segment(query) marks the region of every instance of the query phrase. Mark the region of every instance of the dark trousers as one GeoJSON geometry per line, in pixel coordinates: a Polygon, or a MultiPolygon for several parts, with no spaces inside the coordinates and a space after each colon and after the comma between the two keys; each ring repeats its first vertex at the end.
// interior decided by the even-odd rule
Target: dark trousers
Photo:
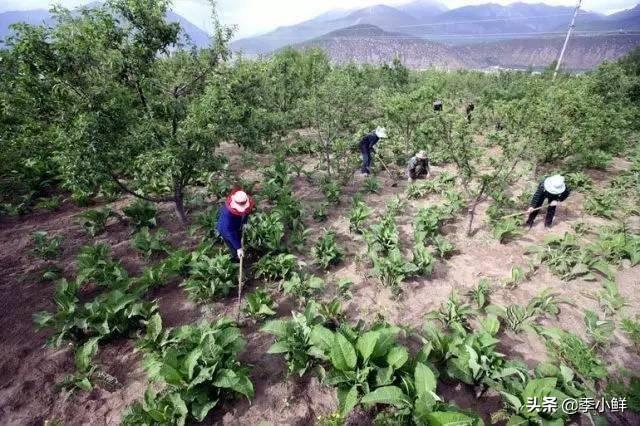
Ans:
{"type": "Polygon", "coordinates": [[[370,172],[370,168],[372,160],[372,154],[369,150],[363,149],[361,150],[362,158],[362,165],[361,172],[365,174],[369,174],[370,172]]]}
{"type": "Polygon", "coordinates": [[[229,253],[234,263],[240,262],[239,261],[239,257],[238,259],[237,251],[233,246],[230,241],[224,238],[223,239],[227,246],[229,251],[229,253]]]}
{"type": "MultiPolygon", "coordinates": [[[[545,226],[550,227],[552,226],[556,211],[556,206],[548,206],[545,219],[545,226]]],[[[528,219],[526,223],[529,227],[533,226],[534,222],[540,211],[541,210],[536,210],[530,214],[528,219]]],[[[534,206],[534,208],[542,207],[542,203],[540,206],[534,206]]]]}

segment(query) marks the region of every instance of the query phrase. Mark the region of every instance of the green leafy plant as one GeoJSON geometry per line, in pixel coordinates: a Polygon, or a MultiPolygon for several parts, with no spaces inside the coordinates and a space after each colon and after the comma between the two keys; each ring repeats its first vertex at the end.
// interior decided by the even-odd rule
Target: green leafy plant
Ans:
{"type": "Polygon", "coordinates": [[[393,249],[386,255],[381,256],[374,253],[370,256],[373,262],[373,273],[380,281],[383,285],[390,288],[393,294],[399,294],[402,289],[402,284],[406,278],[415,274],[418,272],[418,267],[414,264],[404,259],[402,255],[398,249],[393,249]]]}
{"type": "Polygon", "coordinates": [[[325,197],[329,203],[337,204],[340,202],[340,198],[342,194],[342,189],[338,181],[331,179],[325,179],[321,184],[321,190],[325,197]]]}
{"type": "Polygon", "coordinates": [[[105,232],[107,222],[109,218],[118,216],[111,209],[105,207],[105,208],[94,210],[88,210],[82,213],[77,216],[80,223],[89,236],[94,237],[105,232]]]}
{"type": "Polygon", "coordinates": [[[616,210],[620,205],[620,194],[615,191],[603,191],[601,192],[595,192],[590,195],[585,202],[584,207],[587,212],[594,215],[608,219],[612,219],[616,210]]]}
{"type": "Polygon", "coordinates": [[[623,319],[621,323],[621,328],[628,336],[630,338],[636,349],[636,351],[640,353],[640,314],[635,319],[627,318],[623,319]]]}
{"type": "Polygon", "coordinates": [[[491,229],[492,235],[502,244],[512,240],[518,237],[523,234],[522,228],[523,222],[522,218],[509,218],[498,221],[492,222],[491,229]]]}
{"type": "Polygon", "coordinates": [[[527,253],[532,254],[537,254],[539,261],[545,263],[549,268],[553,274],[564,280],[571,280],[580,277],[587,280],[596,280],[594,272],[598,272],[608,277],[612,275],[609,264],[604,260],[594,256],[584,249],[578,240],[575,234],[566,233],[562,236],[550,236],[545,239],[545,247],[531,247],[527,249],[527,253]]]}
{"type": "Polygon", "coordinates": [[[340,262],[344,255],[343,251],[338,245],[336,241],[336,236],[335,232],[325,232],[323,236],[317,241],[312,250],[312,254],[314,257],[317,264],[326,270],[332,265],[335,265],[340,262]]]}
{"type": "Polygon", "coordinates": [[[404,209],[406,204],[406,200],[405,200],[398,195],[398,196],[392,198],[387,202],[386,207],[386,211],[385,216],[394,217],[398,216],[399,213],[404,209]]]}
{"type": "Polygon", "coordinates": [[[263,290],[256,290],[246,296],[246,302],[243,308],[243,313],[257,321],[261,321],[268,317],[276,315],[275,308],[276,310],[277,305],[269,293],[263,290]]]}
{"type": "Polygon", "coordinates": [[[137,229],[144,227],[155,227],[157,224],[156,217],[157,211],[155,207],[152,203],[142,200],[137,199],[126,207],[123,210],[124,215],[128,218],[131,224],[137,229]]]}
{"type": "Polygon", "coordinates": [[[471,327],[469,321],[474,314],[474,310],[467,304],[460,301],[459,297],[455,294],[451,294],[447,300],[443,303],[438,311],[432,311],[425,316],[426,320],[436,320],[449,329],[459,332],[463,334],[471,330],[471,327]]]}
{"type": "Polygon", "coordinates": [[[417,269],[417,273],[424,277],[429,276],[433,273],[433,271],[435,264],[435,260],[431,252],[427,248],[420,244],[415,244],[413,251],[413,263],[417,269]]]}
{"type": "Polygon", "coordinates": [[[313,219],[317,222],[324,222],[328,219],[328,215],[327,211],[329,207],[329,203],[321,203],[313,212],[313,219]]]}
{"type": "Polygon", "coordinates": [[[607,280],[603,283],[603,288],[596,293],[588,294],[586,295],[599,302],[600,307],[604,312],[606,316],[613,316],[624,307],[627,305],[624,297],[620,294],[618,286],[615,281],[607,280]]]}
{"type": "Polygon", "coordinates": [[[506,278],[503,282],[504,285],[509,288],[514,288],[518,286],[527,280],[527,275],[523,268],[519,266],[513,266],[511,269],[511,273],[509,277],[506,278]]]}
{"type": "Polygon", "coordinates": [[[364,187],[367,192],[372,193],[378,193],[380,186],[378,179],[374,176],[369,176],[364,179],[364,187]]]}
{"type": "Polygon", "coordinates": [[[417,244],[423,244],[434,239],[439,232],[443,222],[449,217],[443,210],[441,207],[435,206],[430,206],[419,210],[414,221],[414,239],[417,244]]]}
{"type": "Polygon", "coordinates": [[[489,297],[493,291],[490,281],[486,279],[482,279],[476,286],[467,293],[470,298],[475,302],[477,309],[483,309],[488,305],[490,301],[489,297]]]}
{"type": "Polygon", "coordinates": [[[219,296],[226,296],[230,294],[231,290],[237,286],[239,265],[233,262],[230,254],[219,254],[211,256],[202,252],[194,252],[189,263],[189,267],[188,276],[181,285],[194,300],[203,302],[210,301],[219,296]]]}
{"type": "Polygon", "coordinates": [[[610,320],[601,320],[595,312],[586,309],[584,320],[587,334],[592,343],[592,347],[601,348],[608,345],[615,329],[615,324],[610,320]]]}
{"type": "Polygon", "coordinates": [[[342,279],[337,282],[337,286],[338,294],[344,299],[351,299],[353,296],[350,289],[353,284],[354,284],[352,280],[347,278],[348,279],[342,279]]]}
{"type": "Polygon", "coordinates": [[[258,213],[252,216],[249,225],[246,226],[244,232],[246,245],[259,253],[274,253],[278,252],[282,249],[285,235],[285,227],[280,213],[274,211],[269,213],[258,213]]]}
{"type": "Polygon", "coordinates": [[[351,232],[360,233],[364,233],[364,224],[371,215],[372,214],[372,210],[362,202],[357,202],[349,212],[349,220],[350,228],[349,228],[351,232]]]}
{"type": "Polygon", "coordinates": [[[79,284],[90,283],[100,286],[113,288],[126,286],[128,283],[128,275],[126,271],[119,262],[113,260],[111,253],[111,247],[103,243],[86,246],[81,248],[77,257],[76,256],[77,272],[76,279],[79,284]]]}
{"type": "Polygon", "coordinates": [[[168,392],[163,392],[159,394],[155,394],[152,386],[149,386],[145,393],[143,400],[135,402],[125,410],[122,420],[122,426],[128,426],[151,425],[168,425],[173,424],[181,426],[185,425],[189,412],[187,406],[178,393],[168,392]]]}
{"type": "Polygon", "coordinates": [[[571,172],[564,174],[565,179],[570,188],[580,191],[592,190],[593,186],[593,182],[590,176],[583,172],[579,171],[577,172],[571,172]]]}
{"type": "Polygon", "coordinates": [[[301,305],[305,304],[309,300],[325,288],[325,283],[321,278],[314,276],[305,276],[296,272],[292,274],[292,277],[281,283],[282,290],[288,295],[292,295],[298,299],[301,305]]]}
{"type": "Polygon", "coordinates": [[[132,246],[138,251],[145,255],[147,258],[156,253],[166,253],[170,251],[171,247],[167,240],[168,232],[161,228],[157,229],[155,233],[151,233],[148,227],[143,227],[135,234],[131,242],[132,246]]]}
{"type": "Polygon", "coordinates": [[[380,223],[372,225],[369,230],[365,233],[365,237],[368,247],[368,251],[370,255],[374,253],[381,254],[383,255],[398,249],[399,239],[397,227],[394,217],[390,215],[386,215],[381,219],[380,223]]]}
{"type": "Polygon", "coordinates": [[[63,201],[63,197],[58,195],[59,196],[54,196],[47,198],[43,198],[38,201],[35,206],[36,209],[42,209],[51,211],[55,211],[59,210],[61,206],[63,201]]]}
{"type": "Polygon", "coordinates": [[[319,360],[326,358],[321,350],[312,342],[311,335],[320,323],[320,318],[316,315],[315,310],[308,306],[303,314],[294,312],[293,311],[291,320],[276,320],[268,321],[261,329],[262,332],[275,336],[275,342],[266,353],[273,354],[282,354],[287,364],[289,374],[296,374],[301,377],[319,360]]]}
{"type": "Polygon", "coordinates": [[[317,302],[311,301],[317,314],[321,319],[322,323],[331,328],[334,329],[338,328],[344,321],[345,317],[343,310],[341,301],[337,298],[335,298],[327,302],[317,302]]]}
{"type": "Polygon", "coordinates": [[[97,367],[92,362],[92,360],[98,352],[98,344],[100,337],[89,339],[89,340],[76,349],[74,356],[75,371],[73,374],[65,376],[60,384],[60,386],[70,390],[83,390],[87,391],[92,389],[93,385],[92,381],[93,377],[92,377],[97,367]]]}
{"type": "Polygon", "coordinates": [[[33,233],[32,238],[34,245],[33,254],[43,259],[52,259],[58,257],[62,251],[62,245],[65,238],[61,235],[50,237],[47,231],[37,231],[33,233]]]}
{"type": "Polygon", "coordinates": [[[432,239],[432,244],[434,248],[436,255],[440,258],[447,258],[451,256],[455,251],[454,245],[442,236],[438,235],[432,239]]]}
{"type": "Polygon", "coordinates": [[[79,287],[77,283],[62,280],[57,284],[54,300],[58,310],[54,313],[46,312],[40,312],[34,315],[33,319],[38,329],[49,329],[54,332],[47,341],[52,345],[58,347],[65,341],[72,341],[83,342],[94,337],[104,339],[124,335],[139,328],[143,322],[156,312],[157,304],[141,300],[138,294],[117,289],[98,295],[93,301],[80,305],[76,295],[79,287]]]}
{"type": "Polygon", "coordinates": [[[263,257],[253,266],[255,277],[257,279],[262,279],[273,282],[275,281],[286,280],[292,277],[297,268],[298,264],[296,256],[282,253],[277,255],[267,255],[263,257]]]}
{"type": "Polygon", "coordinates": [[[515,389],[501,392],[505,406],[504,411],[492,416],[494,421],[504,420],[513,425],[565,424],[563,419],[569,416],[560,409],[544,411],[542,409],[536,410],[529,409],[531,401],[539,401],[539,404],[546,400],[552,399],[557,402],[557,407],[562,407],[563,402],[570,397],[557,388],[558,383],[558,379],[554,377],[543,378],[527,379],[525,386],[521,389],[515,389]]]}
{"type": "Polygon", "coordinates": [[[605,378],[607,373],[604,362],[598,356],[595,349],[589,345],[576,335],[559,329],[544,329],[541,333],[545,337],[548,350],[551,356],[565,363],[576,371],[580,377],[590,388],[594,388],[593,383],[598,380],[605,378]]]}
{"type": "Polygon", "coordinates": [[[224,399],[238,395],[251,399],[255,393],[248,375],[248,369],[238,361],[238,356],[246,344],[241,332],[231,320],[223,318],[212,324],[203,323],[196,325],[190,325],[170,330],[163,330],[160,316],[156,315],[147,326],[146,347],[147,353],[144,359],[144,366],[151,380],[165,382],[166,388],[159,397],[146,396],[143,403],[132,408],[126,417],[131,424],[151,417],[155,422],[155,411],[151,408],[155,406],[161,409],[160,418],[183,419],[188,416],[200,422],[224,399]],[[134,416],[142,416],[141,420],[134,416]]]}

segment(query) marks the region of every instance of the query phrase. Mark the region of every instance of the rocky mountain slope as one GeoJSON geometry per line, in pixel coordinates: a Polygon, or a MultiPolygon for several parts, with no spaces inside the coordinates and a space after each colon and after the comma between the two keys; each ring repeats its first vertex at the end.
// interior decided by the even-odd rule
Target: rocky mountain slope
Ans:
{"type": "MultiPolygon", "coordinates": [[[[531,38],[516,39],[451,46],[400,33],[391,33],[371,25],[359,25],[332,32],[316,39],[294,45],[296,49],[319,47],[325,50],[334,63],[342,64],[349,62],[379,64],[392,61],[395,56],[399,57],[407,67],[414,69],[422,69],[434,67],[447,69],[470,68],[486,68],[496,66],[516,68],[525,68],[529,66],[536,68],[546,67],[557,59],[565,37],[531,38]]],[[[592,68],[605,60],[614,60],[626,54],[639,44],[638,37],[621,34],[602,36],[576,36],[571,39],[565,58],[564,65],[567,70],[582,70],[592,68]]]]}

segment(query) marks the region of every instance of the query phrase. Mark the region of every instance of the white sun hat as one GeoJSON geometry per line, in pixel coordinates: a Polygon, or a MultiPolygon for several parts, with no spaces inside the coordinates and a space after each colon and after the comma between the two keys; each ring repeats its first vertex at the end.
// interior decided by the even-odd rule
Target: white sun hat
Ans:
{"type": "Polygon", "coordinates": [[[230,205],[232,208],[240,213],[242,213],[249,209],[251,204],[248,195],[243,191],[238,191],[232,195],[230,205]]]}
{"type": "Polygon", "coordinates": [[[546,191],[554,195],[559,195],[563,193],[566,189],[565,178],[560,175],[555,175],[546,179],[544,183],[544,187],[546,191]]]}
{"type": "Polygon", "coordinates": [[[422,159],[426,159],[427,157],[426,151],[422,150],[416,154],[416,156],[417,158],[422,159]]]}
{"type": "Polygon", "coordinates": [[[375,131],[376,136],[381,139],[383,139],[387,138],[387,130],[383,127],[377,127],[375,131]]]}

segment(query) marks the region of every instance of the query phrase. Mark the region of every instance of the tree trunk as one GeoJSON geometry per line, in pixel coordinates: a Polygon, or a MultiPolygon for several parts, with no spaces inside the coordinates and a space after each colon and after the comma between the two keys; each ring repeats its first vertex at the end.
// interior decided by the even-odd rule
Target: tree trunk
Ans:
{"type": "Polygon", "coordinates": [[[182,189],[176,189],[174,199],[175,206],[176,212],[179,218],[184,225],[188,222],[184,204],[184,197],[182,189]]]}
{"type": "Polygon", "coordinates": [[[327,168],[327,172],[330,179],[331,177],[331,166],[330,151],[330,147],[329,142],[325,140],[324,143],[325,159],[327,168]]]}
{"type": "Polygon", "coordinates": [[[467,230],[467,236],[471,236],[472,232],[473,224],[475,216],[475,211],[478,203],[474,203],[473,207],[469,209],[469,216],[470,214],[467,230]]]}

